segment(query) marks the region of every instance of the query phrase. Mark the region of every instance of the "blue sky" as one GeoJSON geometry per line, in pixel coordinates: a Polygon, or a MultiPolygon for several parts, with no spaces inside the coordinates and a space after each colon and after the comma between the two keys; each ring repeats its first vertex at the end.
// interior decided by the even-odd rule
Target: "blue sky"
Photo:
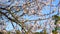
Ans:
{"type": "MultiPolygon", "coordinates": [[[[27,14],[23,16],[24,19],[35,20],[39,18],[36,14],[36,16],[33,15],[29,16],[27,14]]],[[[43,15],[44,14],[46,14],[50,13],[50,6],[45,6],[42,10],[43,15]],[[48,8],[48,9],[47,10],[47,8],[48,8]]],[[[11,22],[9,21],[10,22],[5,22],[7,23],[7,27],[6,30],[8,30],[8,31],[13,29],[11,22]]],[[[55,1],[51,3],[55,6],[58,4],[59,0],[53,0],[55,1]]],[[[55,8],[57,9],[55,13],[50,15],[51,16],[57,13],[58,9],[57,10],[58,7],[51,7],[51,11],[52,10],[55,8]]],[[[17,14],[20,15],[24,12],[22,11],[21,11],[17,14]]],[[[20,4],[21,6],[24,2],[21,0],[20,3],[22,4],[20,4]]],[[[42,24],[43,26],[43,21],[39,24],[42,24]]],[[[14,23],[14,26],[16,26],[16,23],[14,23]]],[[[45,16],[48,18],[50,16],[45,16]]],[[[19,29],[22,29],[19,27],[18,25],[19,29]]],[[[6,20],[5,17],[4,19],[6,20]]],[[[39,31],[41,31],[40,29],[39,31]]]]}

